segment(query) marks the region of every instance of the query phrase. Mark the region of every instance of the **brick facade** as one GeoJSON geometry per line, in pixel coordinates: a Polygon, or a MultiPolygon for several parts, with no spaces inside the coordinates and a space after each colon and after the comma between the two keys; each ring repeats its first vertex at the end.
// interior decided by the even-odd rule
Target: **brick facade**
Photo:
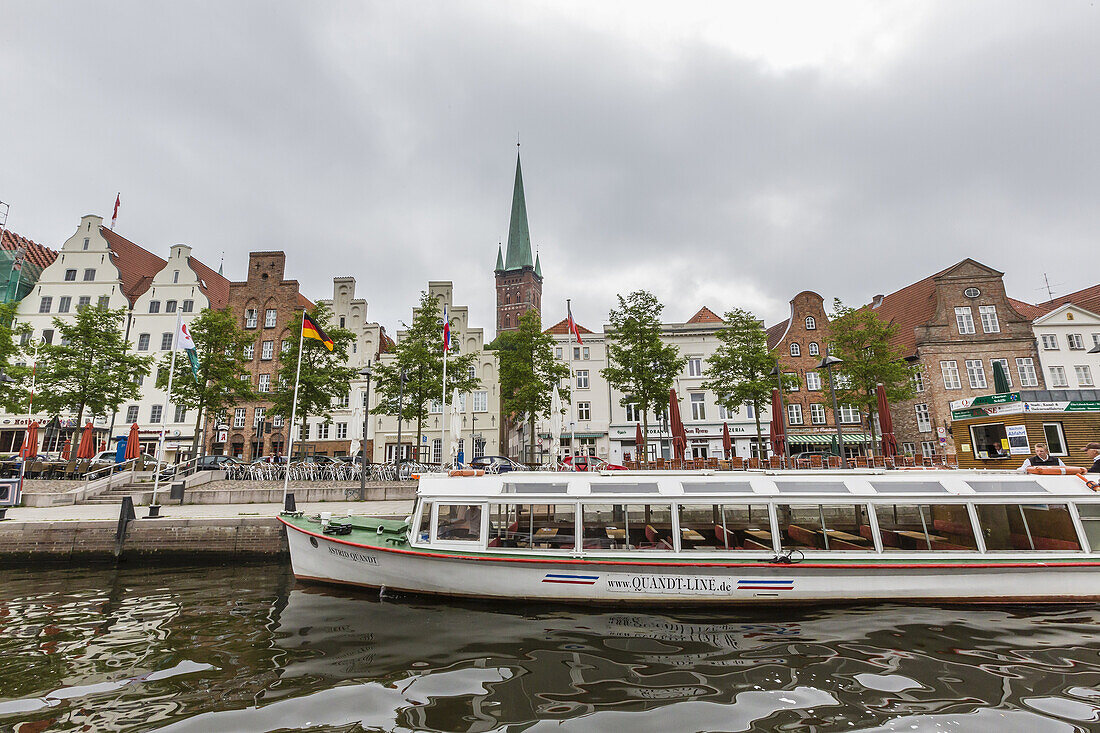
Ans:
{"type": "Polygon", "coordinates": [[[530,267],[525,267],[521,270],[499,271],[495,273],[497,302],[496,330],[498,334],[507,331],[517,330],[519,319],[529,311],[534,310],[541,313],[542,278],[530,267]]]}

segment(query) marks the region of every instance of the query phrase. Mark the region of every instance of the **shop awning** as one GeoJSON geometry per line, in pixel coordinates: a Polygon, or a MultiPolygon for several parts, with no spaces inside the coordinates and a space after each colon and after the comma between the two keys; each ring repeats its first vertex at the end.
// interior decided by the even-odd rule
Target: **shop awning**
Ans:
{"type": "MultiPolygon", "coordinates": [[[[836,433],[828,434],[791,434],[787,435],[787,442],[793,445],[828,445],[836,440],[836,433]]],[[[843,438],[845,443],[870,443],[870,435],[865,433],[843,433],[843,438]]]]}

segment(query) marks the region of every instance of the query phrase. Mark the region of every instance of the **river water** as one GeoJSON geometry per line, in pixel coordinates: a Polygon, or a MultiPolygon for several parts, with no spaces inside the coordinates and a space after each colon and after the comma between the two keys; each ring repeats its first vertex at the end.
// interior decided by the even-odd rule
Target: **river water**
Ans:
{"type": "Polygon", "coordinates": [[[297,585],[285,566],[0,570],[0,731],[362,731],[629,731],[994,731],[998,733],[1100,730],[1100,611],[1098,607],[965,608],[884,606],[806,610],[636,611],[449,603],[344,592],[297,585]]]}

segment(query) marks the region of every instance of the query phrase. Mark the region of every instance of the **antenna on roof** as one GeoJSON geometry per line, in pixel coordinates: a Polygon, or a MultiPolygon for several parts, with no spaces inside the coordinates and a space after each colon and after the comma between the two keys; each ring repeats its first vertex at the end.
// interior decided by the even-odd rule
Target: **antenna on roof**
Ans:
{"type": "Polygon", "coordinates": [[[1052,285],[1049,281],[1048,275],[1044,271],[1043,275],[1044,281],[1044,286],[1036,289],[1039,290],[1046,290],[1048,295],[1048,300],[1054,300],[1053,287],[1063,285],[1063,283],[1056,283],[1052,285]]]}
{"type": "Polygon", "coordinates": [[[517,130],[517,142],[516,144],[518,149],[520,146],[520,134],[517,130]]]}

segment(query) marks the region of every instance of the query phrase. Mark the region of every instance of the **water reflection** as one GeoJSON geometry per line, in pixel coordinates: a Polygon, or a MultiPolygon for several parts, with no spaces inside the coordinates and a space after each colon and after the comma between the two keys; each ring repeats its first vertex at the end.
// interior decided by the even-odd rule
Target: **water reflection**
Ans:
{"type": "Polygon", "coordinates": [[[1100,610],[1092,607],[955,609],[889,606],[803,611],[633,613],[550,607],[501,608],[362,596],[296,586],[283,567],[51,572],[8,571],[0,584],[0,724],[20,731],[89,729],[190,731],[291,729],[487,731],[512,729],[569,731],[800,730],[1091,730],[1100,720],[1100,610]]]}

